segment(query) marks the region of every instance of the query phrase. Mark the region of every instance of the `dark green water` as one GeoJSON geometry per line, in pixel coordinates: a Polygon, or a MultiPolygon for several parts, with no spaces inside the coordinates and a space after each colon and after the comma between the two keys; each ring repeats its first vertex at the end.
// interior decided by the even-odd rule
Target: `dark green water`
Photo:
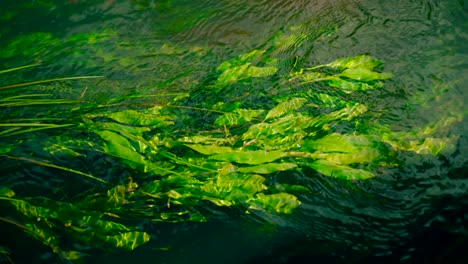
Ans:
{"type": "MultiPolygon", "coordinates": [[[[0,1],[0,70],[40,62],[40,66],[21,74],[1,76],[0,85],[30,80],[71,76],[104,75],[103,80],[64,84],[60,94],[78,97],[88,87],[84,95],[87,100],[103,103],[117,97],[135,94],[186,94],[210,79],[210,73],[222,62],[258,48],[265,48],[281,32],[303,33],[304,37],[292,39],[295,44],[279,51],[276,56],[282,60],[279,72],[289,72],[293,65],[308,67],[329,62],[341,57],[369,54],[383,61],[385,70],[395,76],[385,83],[385,89],[363,94],[361,99],[379,114],[380,122],[397,131],[405,131],[435,123],[439,124],[435,136],[439,138],[454,138],[454,149],[435,156],[409,152],[400,153],[396,158],[403,163],[400,167],[382,170],[378,176],[367,181],[345,182],[307,172],[293,177],[312,192],[298,197],[302,203],[292,215],[275,215],[224,210],[214,212],[215,217],[206,223],[188,223],[171,224],[142,222],[138,225],[154,236],[149,243],[133,251],[106,253],[96,250],[83,263],[413,263],[466,263],[468,259],[465,250],[468,246],[468,159],[466,114],[467,67],[468,3],[462,0],[420,1],[347,0],[329,1],[250,1],[244,0],[201,1],[0,1]],[[163,86],[159,83],[178,75],[183,76],[163,86]]],[[[14,190],[28,190],[30,195],[48,195],[60,199],[84,191],[87,187],[50,176],[50,169],[3,159],[0,180],[14,190]],[[68,195],[42,193],[50,186],[60,186],[68,195]]],[[[11,258],[17,263],[61,263],[48,249],[5,223],[1,223],[0,245],[12,250],[11,258]]],[[[132,172],[116,171],[98,156],[93,163],[77,160],[70,160],[74,167],[90,171],[98,171],[107,179],[127,178],[132,172]]],[[[271,83],[254,83],[251,92],[281,93],[272,79],[271,83]]],[[[2,119],[10,114],[40,116],[55,111],[48,108],[33,112],[18,113],[3,107],[2,119]]],[[[24,146],[18,152],[29,153],[34,152],[36,157],[54,161],[61,159],[35,150],[36,146],[24,146]]],[[[255,96],[245,96],[245,91],[234,91],[226,95],[233,100],[240,97],[251,105],[256,105],[255,96]]],[[[165,104],[166,96],[155,96],[151,102],[165,104]]],[[[125,108],[124,103],[109,110],[125,108]]],[[[0,217],[8,217],[7,212],[0,212],[0,217]]],[[[48,138],[48,131],[39,135],[48,138]]]]}

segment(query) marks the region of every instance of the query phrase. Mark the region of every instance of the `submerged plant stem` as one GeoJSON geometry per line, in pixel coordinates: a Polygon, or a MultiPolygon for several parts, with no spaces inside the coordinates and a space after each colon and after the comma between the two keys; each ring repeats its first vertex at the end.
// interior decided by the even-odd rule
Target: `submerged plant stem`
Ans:
{"type": "Polygon", "coordinates": [[[29,82],[23,83],[19,83],[5,86],[1,86],[0,89],[1,90],[14,88],[27,86],[45,83],[53,82],[58,81],[72,80],[85,79],[89,79],[102,78],[105,76],[78,76],[76,77],[71,77],[59,78],[44,80],[29,82]]]}
{"type": "Polygon", "coordinates": [[[45,167],[49,167],[73,173],[84,176],[91,179],[98,181],[102,183],[109,184],[109,182],[89,174],[85,173],[79,171],[64,167],[35,160],[23,157],[17,157],[6,155],[0,155],[11,159],[26,161],[40,165],[45,167]]]}

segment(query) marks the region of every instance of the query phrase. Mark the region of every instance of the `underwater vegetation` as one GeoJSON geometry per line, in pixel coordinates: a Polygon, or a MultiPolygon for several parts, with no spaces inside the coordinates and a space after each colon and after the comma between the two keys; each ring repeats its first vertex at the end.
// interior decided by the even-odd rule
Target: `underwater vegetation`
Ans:
{"type": "MultiPolygon", "coordinates": [[[[259,211],[269,214],[292,214],[301,207],[301,196],[314,194],[297,180],[297,175],[304,177],[330,176],[339,181],[367,181],[382,175],[386,169],[400,166],[398,153],[411,152],[417,155],[436,156],[454,151],[457,137],[441,138],[436,135],[439,129],[461,122],[461,117],[450,117],[411,131],[395,131],[378,121],[380,113],[374,112],[361,95],[385,88],[385,82],[393,78],[392,74],[385,72],[381,61],[367,54],[337,59],[328,63],[304,68],[296,60],[290,65],[275,57],[279,49],[287,48],[289,36],[277,37],[267,48],[249,51],[223,62],[188,92],[169,96],[164,103],[152,102],[153,94],[141,94],[116,97],[104,104],[83,99],[86,88],[79,97],[62,98],[59,94],[63,82],[85,82],[96,87],[103,76],[80,76],[1,85],[0,160],[2,166],[12,162],[42,167],[57,177],[71,177],[61,180],[84,186],[82,192],[63,194],[54,189],[49,193],[29,190],[12,178],[4,179],[0,187],[0,221],[20,230],[49,247],[61,258],[71,260],[82,258],[97,248],[102,250],[121,249],[132,250],[148,242],[153,236],[138,224],[143,221],[157,222],[209,221],[212,213],[207,208],[235,208],[246,214],[259,211]],[[68,160],[81,160],[84,165],[101,160],[118,175],[110,176],[98,169],[69,165],[68,160]],[[48,161],[27,147],[32,145],[52,158],[48,161]],[[260,83],[275,83],[266,89],[260,83]]],[[[29,65],[0,71],[0,76],[30,69],[38,65],[29,65]]],[[[8,247],[0,247],[0,253],[8,259],[8,247]]],[[[19,41],[10,47],[21,46],[19,41]]]]}

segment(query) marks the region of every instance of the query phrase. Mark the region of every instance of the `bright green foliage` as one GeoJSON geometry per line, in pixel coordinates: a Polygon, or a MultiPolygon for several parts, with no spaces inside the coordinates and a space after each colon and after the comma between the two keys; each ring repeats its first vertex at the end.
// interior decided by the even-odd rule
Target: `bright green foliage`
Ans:
{"type": "MultiPolygon", "coordinates": [[[[37,239],[49,246],[58,254],[62,257],[69,260],[77,258],[85,254],[77,251],[66,251],[62,249],[58,239],[65,233],[76,241],[87,242],[93,241],[94,245],[103,247],[107,244],[117,247],[121,247],[130,250],[149,241],[150,237],[147,233],[133,230],[127,226],[108,220],[104,220],[106,213],[110,213],[116,205],[121,205],[122,201],[115,200],[115,195],[111,190],[108,197],[103,197],[107,202],[108,206],[104,208],[81,208],[82,202],[78,201],[76,205],[65,202],[61,202],[45,199],[23,198],[14,198],[14,191],[2,186],[0,196],[0,201],[9,203],[16,211],[20,215],[31,220],[24,224],[13,222],[37,239]]],[[[116,189],[120,189],[125,186],[117,186],[116,189]]]]}
{"type": "MultiPolygon", "coordinates": [[[[212,85],[201,87],[210,94],[222,99],[227,86],[242,89],[255,81],[261,82],[273,78],[282,78],[275,90],[257,94],[259,104],[247,105],[241,100],[227,103],[223,101],[193,104],[185,105],[176,99],[164,105],[139,108],[132,105],[119,111],[104,110],[103,106],[72,99],[50,99],[42,94],[16,95],[2,97],[0,107],[44,105],[73,105],[72,112],[76,114],[57,123],[34,119],[24,122],[1,122],[0,137],[18,139],[0,147],[0,154],[6,157],[83,176],[101,184],[82,194],[57,201],[44,197],[17,197],[11,188],[0,187],[0,205],[15,210],[17,222],[0,217],[0,221],[15,225],[50,247],[66,260],[78,259],[88,254],[79,247],[62,248],[61,241],[65,238],[90,247],[105,248],[109,246],[131,250],[150,241],[150,234],[131,226],[131,220],[157,222],[206,221],[210,219],[210,210],[202,211],[205,206],[240,207],[248,213],[257,210],[272,214],[291,214],[300,207],[300,196],[310,193],[309,187],[279,180],[293,174],[305,177],[333,177],[341,181],[361,181],[375,177],[374,168],[399,164],[390,158],[394,152],[408,151],[424,155],[437,155],[454,151],[457,137],[439,138],[436,133],[445,126],[461,122],[462,117],[449,118],[410,132],[393,132],[387,127],[368,121],[373,114],[370,107],[360,100],[359,92],[380,89],[391,74],[380,71],[382,62],[368,55],[345,58],[311,68],[302,68],[295,62],[291,70],[281,76],[278,72],[278,59],[271,57],[284,49],[289,49],[296,40],[304,41],[309,37],[298,30],[295,34],[276,38],[287,41],[275,43],[271,49],[250,51],[217,66],[212,85]],[[33,131],[61,129],[74,128],[46,139],[31,138],[34,143],[41,142],[44,152],[67,159],[89,159],[88,153],[107,156],[115,170],[131,171],[132,179],[120,179],[116,182],[67,167],[26,158],[9,156],[23,138],[13,137],[30,135],[33,131]],[[206,120],[192,112],[212,115],[206,120]],[[184,120],[193,120],[195,125],[185,125],[184,120]]],[[[111,32],[94,35],[73,35],[68,41],[86,45],[108,40],[112,36],[111,32]]],[[[147,95],[130,95],[116,98],[112,101],[123,105],[125,100],[143,98],[147,95]]],[[[164,45],[165,52],[179,54],[187,51],[164,45]]],[[[103,59],[113,60],[112,56],[102,52],[103,59]]],[[[18,85],[0,87],[3,91],[18,85]]],[[[21,45],[13,42],[12,49],[21,45]]]]}
{"type": "Polygon", "coordinates": [[[241,125],[248,122],[252,121],[253,119],[257,117],[264,112],[264,110],[236,109],[233,112],[229,113],[227,113],[218,117],[214,123],[215,125],[220,126],[230,126],[241,125]]]}
{"type": "Polygon", "coordinates": [[[285,214],[292,213],[293,209],[300,205],[300,201],[298,201],[297,197],[293,195],[286,193],[281,193],[266,195],[260,192],[257,196],[250,201],[251,205],[250,209],[257,209],[264,208],[271,211],[278,213],[287,213],[285,214]]]}
{"type": "Polygon", "coordinates": [[[247,79],[252,77],[257,78],[270,76],[276,73],[277,68],[273,66],[256,66],[251,63],[253,63],[260,58],[264,51],[254,50],[252,52],[240,55],[232,60],[226,61],[216,68],[222,73],[219,76],[213,89],[218,92],[222,89],[227,85],[247,79]]]}
{"type": "Polygon", "coordinates": [[[324,175],[339,178],[346,180],[362,180],[374,177],[374,174],[368,171],[361,169],[355,169],[351,167],[344,165],[340,165],[335,163],[331,161],[320,159],[306,165],[317,171],[324,175]]]}
{"type": "Polygon", "coordinates": [[[243,164],[257,165],[258,164],[268,163],[276,160],[286,156],[285,152],[279,151],[270,151],[258,150],[256,151],[238,151],[213,155],[210,158],[212,159],[233,162],[243,164]]]}
{"type": "Polygon", "coordinates": [[[280,117],[303,106],[307,101],[307,99],[303,98],[292,98],[287,101],[280,103],[269,111],[265,119],[268,119],[280,117]]]}

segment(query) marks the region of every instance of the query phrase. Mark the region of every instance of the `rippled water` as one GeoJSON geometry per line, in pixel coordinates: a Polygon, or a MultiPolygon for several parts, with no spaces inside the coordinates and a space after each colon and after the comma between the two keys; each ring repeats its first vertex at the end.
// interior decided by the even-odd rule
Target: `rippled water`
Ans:
{"type": "MultiPolygon", "coordinates": [[[[164,88],[166,92],[185,92],[221,62],[265,45],[279,32],[317,32],[296,40],[296,44],[277,55],[285,61],[282,71],[289,71],[294,62],[306,67],[326,63],[340,57],[369,54],[384,61],[385,70],[394,73],[394,78],[386,84],[385,89],[368,96],[365,101],[376,111],[382,111],[381,122],[398,131],[422,126],[433,121],[462,115],[462,121],[441,131],[439,137],[460,135],[455,152],[439,157],[427,157],[408,153],[398,157],[405,165],[364,182],[341,182],[334,179],[310,174],[291,176],[312,190],[312,194],[299,196],[302,203],[295,214],[288,216],[222,214],[211,222],[202,224],[186,223],[174,226],[162,224],[145,226],[155,236],[150,247],[111,255],[96,254],[89,263],[280,263],[375,263],[379,262],[428,263],[462,263],[468,259],[464,251],[468,246],[468,200],[466,110],[467,64],[468,4],[462,0],[393,0],[344,0],[328,1],[259,0],[179,1],[64,1],[59,4],[50,4],[46,1],[30,1],[34,6],[28,9],[14,1],[1,1],[0,47],[19,36],[33,32],[51,32],[61,40],[78,33],[100,32],[118,37],[95,46],[83,45],[35,50],[37,46],[28,47],[43,64],[30,78],[70,75],[105,75],[105,87],[114,86],[113,91],[92,88],[87,95],[97,101],[105,101],[116,96],[142,92],[158,92],[157,83],[179,74],[187,74],[164,88]],[[170,246],[168,251],[159,249],[170,246]]],[[[23,57],[1,56],[0,65],[5,68],[32,63],[23,57]]],[[[21,170],[13,165],[7,169],[15,178],[38,172],[21,170]]],[[[269,84],[261,89],[273,89],[269,84]]],[[[154,98],[161,103],[165,98],[154,98]]]]}

